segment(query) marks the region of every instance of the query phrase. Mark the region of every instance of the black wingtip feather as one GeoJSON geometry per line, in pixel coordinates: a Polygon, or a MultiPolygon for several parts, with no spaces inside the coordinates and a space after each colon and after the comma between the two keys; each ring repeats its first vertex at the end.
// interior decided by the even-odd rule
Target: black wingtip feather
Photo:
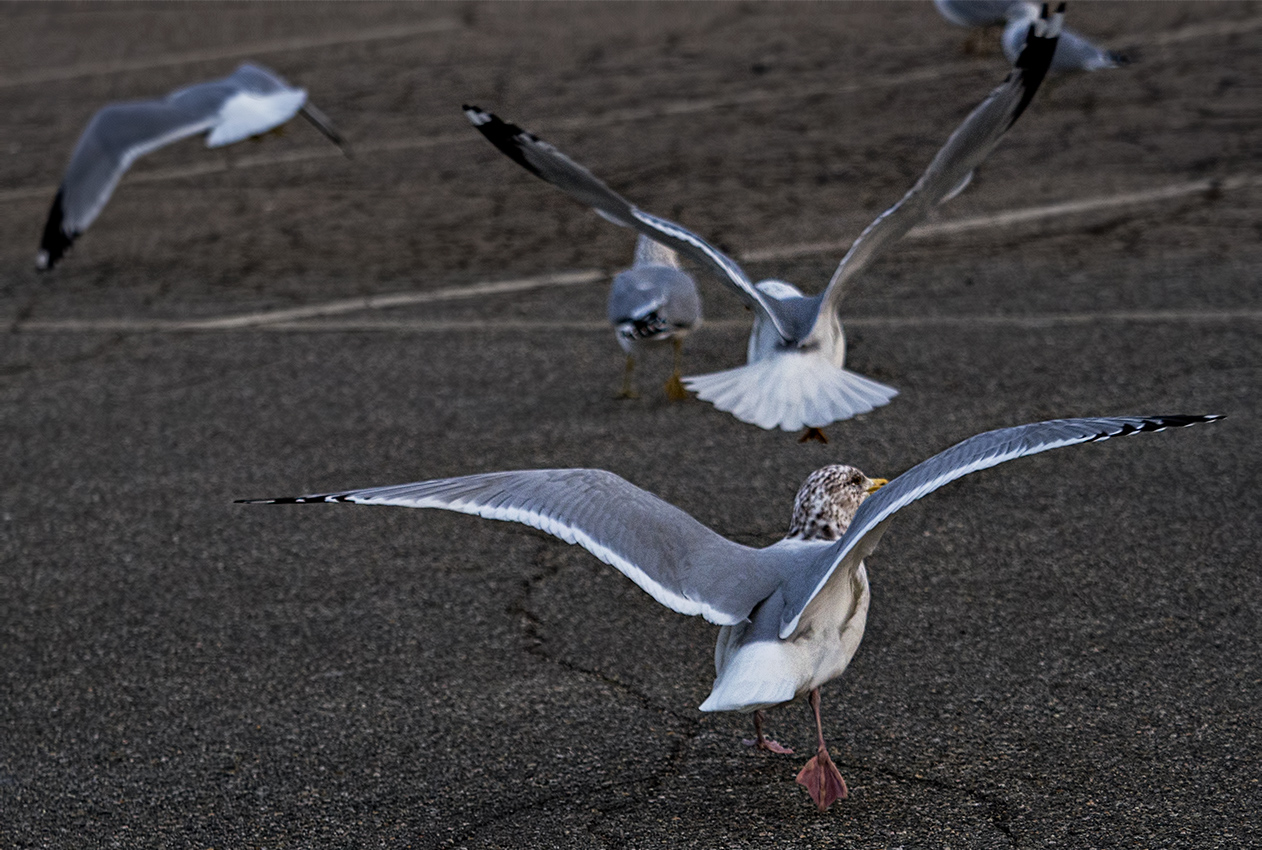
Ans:
{"type": "Polygon", "coordinates": [[[318,494],[294,497],[283,497],[256,499],[242,499],[234,500],[233,504],[311,504],[349,501],[345,494],[318,494]]]}
{"type": "Polygon", "coordinates": [[[1197,424],[1215,421],[1225,418],[1225,414],[1201,414],[1195,415],[1174,414],[1146,417],[1141,418],[1139,424],[1134,424],[1129,422],[1122,424],[1118,430],[1101,432],[1089,441],[1101,441],[1120,436],[1125,436],[1137,433],[1159,431],[1169,428],[1175,428],[1186,427],[1197,424]]]}
{"type": "MultiPolygon", "coordinates": [[[[1030,24],[1024,46],[1014,65],[1014,73],[1021,72],[1023,89],[1021,98],[1008,125],[1012,126],[1028,106],[1050,68],[1059,39],[1059,30],[1051,35],[1040,35],[1039,32],[1047,32],[1049,13],[1048,4],[1043,4],[1040,19],[1030,24]]],[[[1065,4],[1061,3],[1057,11],[1058,15],[1063,13],[1065,4]]]]}
{"type": "Polygon", "coordinates": [[[462,108],[466,116],[477,130],[481,132],[496,148],[533,174],[542,178],[542,173],[526,159],[522,149],[522,140],[533,142],[539,141],[535,136],[517,125],[504,121],[494,114],[476,106],[464,105],[462,108]]]}
{"type": "Polygon", "coordinates": [[[37,268],[42,271],[50,270],[58,263],[72,244],[78,234],[65,232],[63,228],[64,219],[63,200],[63,191],[59,189],[55,197],[41,238],[40,247],[36,262],[37,268]]]}

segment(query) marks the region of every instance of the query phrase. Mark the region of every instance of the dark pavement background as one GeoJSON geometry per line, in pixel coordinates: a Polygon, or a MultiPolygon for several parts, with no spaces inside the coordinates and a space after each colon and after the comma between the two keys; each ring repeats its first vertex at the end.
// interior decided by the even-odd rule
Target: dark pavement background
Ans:
{"type": "MultiPolygon", "coordinates": [[[[1053,80],[941,222],[1210,180],[1209,191],[903,242],[853,289],[850,366],[903,391],[889,407],[831,428],[828,447],[753,428],[698,402],[669,405],[657,389],[670,366],[666,352],[641,366],[644,399],[614,402],[622,357],[603,321],[604,282],[217,331],[106,330],[92,322],[174,322],[627,264],[634,240],[513,166],[463,123],[459,103],[476,102],[545,135],[650,211],[674,218],[736,253],[851,237],[910,186],[949,132],[1005,73],[1000,56],[964,53],[965,37],[927,4],[4,5],[0,30],[0,408],[0,847],[1214,847],[1261,843],[1259,485],[1259,92],[1257,3],[1074,4],[1070,24],[1141,61],[1127,70],[1053,80]],[[713,625],[671,613],[583,551],[516,527],[438,513],[336,506],[248,508],[230,500],[542,465],[610,468],[739,541],[765,546],[784,533],[795,488],[812,469],[839,460],[887,478],[977,431],[1062,415],[1227,412],[1219,424],[1048,453],[970,477],[903,511],[868,564],[874,592],[866,639],[848,673],[824,690],[825,729],[852,796],[821,816],[793,781],[814,735],[802,705],[771,712],[770,732],[803,755],[770,758],[741,746],[749,718],[696,712],[712,681],[713,625]],[[346,162],[307,126],[222,154],[185,141],[140,161],[61,268],[40,277],[32,262],[51,195],[80,130],[98,106],[225,74],[250,57],[304,86],[361,150],[346,162]]],[[[701,280],[709,324],[687,343],[690,373],[740,364],[748,326],[736,301],[710,278],[701,280]]],[[[841,249],[747,264],[818,292],[841,249]]]]}

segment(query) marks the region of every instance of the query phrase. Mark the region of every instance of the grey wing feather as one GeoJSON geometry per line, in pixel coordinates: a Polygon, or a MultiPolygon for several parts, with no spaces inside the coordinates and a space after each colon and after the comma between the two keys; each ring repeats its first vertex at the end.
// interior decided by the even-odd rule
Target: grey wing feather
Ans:
{"type": "Polygon", "coordinates": [[[729,541],[680,510],[608,471],[585,469],[502,472],[392,486],[269,500],[242,500],[253,503],[350,502],[360,504],[442,509],[527,525],[582,547],[623,573],[662,604],[685,615],[699,614],[714,623],[732,624],[745,620],[757,603],[774,591],[780,576],[759,566],[758,550],[729,541]]]}
{"type": "Polygon", "coordinates": [[[880,250],[898,239],[927,216],[932,208],[949,196],[990,153],[1004,133],[1020,116],[1044,78],[1056,45],[1060,19],[1058,14],[1050,23],[1039,22],[1011,73],[956,129],[917,182],[896,205],[887,210],[863,231],[842,260],[825,291],[820,313],[838,310],[848,281],[865,268],[880,250]]]}
{"type": "Polygon", "coordinates": [[[1083,70],[1092,71],[1119,67],[1130,63],[1125,55],[1103,49],[1073,31],[1065,30],[1062,35],[1050,69],[1057,72],[1066,71],[1083,70]]]}
{"type": "Polygon", "coordinates": [[[607,186],[587,169],[552,146],[525,130],[475,106],[463,106],[464,111],[471,123],[497,148],[527,170],[592,208],[612,223],[632,228],[707,267],[742,298],[747,305],[765,314],[785,340],[793,339],[790,330],[776,312],[774,303],[759,291],[736,262],[695,234],[679,225],[640,210],[607,186]]]}
{"type": "Polygon", "coordinates": [[[138,157],[178,140],[204,132],[218,123],[226,100],[243,91],[263,95],[290,90],[283,80],[264,68],[244,63],[229,77],[194,84],[175,91],[161,99],[113,104],[98,110],[81,136],[62,184],[63,230],[69,233],[79,233],[86,229],[99,214],[122,175],[138,157]]]}
{"type": "Polygon", "coordinates": [[[215,124],[225,96],[208,92],[195,97],[191,91],[181,100],[144,101],[109,105],[97,112],[80,138],[62,183],[63,232],[78,233],[86,229],[99,214],[122,175],[137,157],[170,143],[205,131],[215,124]]]}
{"type": "Polygon", "coordinates": [[[690,328],[698,324],[701,318],[700,299],[693,279],[681,270],[662,266],[640,266],[615,275],[608,304],[608,319],[613,323],[641,320],[654,313],[669,328],[690,328]]]}
{"type": "Polygon", "coordinates": [[[784,588],[786,604],[781,621],[780,636],[786,637],[793,632],[805,607],[851,551],[870,542],[865,539],[874,533],[879,534],[887,520],[897,511],[948,483],[971,473],[1018,458],[1072,445],[1105,440],[1115,436],[1158,431],[1222,419],[1220,415],[1168,415],[1147,417],[1092,418],[1053,420],[986,432],[968,439],[915,466],[877,491],[863,502],[843,537],[820,557],[814,567],[788,579],[784,588]]]}

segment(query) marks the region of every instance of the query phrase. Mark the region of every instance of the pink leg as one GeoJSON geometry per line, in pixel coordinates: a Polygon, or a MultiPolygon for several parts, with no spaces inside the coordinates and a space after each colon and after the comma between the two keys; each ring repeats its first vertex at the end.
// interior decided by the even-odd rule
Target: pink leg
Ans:
{"type": "Polygon", "coordinates": [[[776,741],[765,737],[762,729],[763,714],[762,710],[756,710],[753,717],[756,736],[754,740],[745,739],[743,743],[748,746],[754,746],[759,749],[779,754],[792,754],[795,750],[783,746],[776,741]]]}
{"type": "Polygon", "coordinates": [[[820,690],[816,688],[810,692],[809,701],[814,713],[818,735],[818,750],[816,755],[805,765],[796,778],[797,783],[804,786],[821,812],[827,810],[837,799],[845,799],[849,794],[844,780],[830,757],[823,737],[820,713],[820,690]]]}

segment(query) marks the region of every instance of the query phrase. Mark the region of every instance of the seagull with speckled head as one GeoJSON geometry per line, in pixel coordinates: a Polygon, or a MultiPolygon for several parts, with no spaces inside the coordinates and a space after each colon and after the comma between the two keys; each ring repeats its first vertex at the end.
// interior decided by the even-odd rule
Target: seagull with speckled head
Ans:
{"type": "Polygon", "coordinates": [[[871,593],[865,564],[896,512],[958,478],[1011,460],[1059,448],[1218,420],[1215,414],[1053,420],[985,432],[945,450],[887,482],[847,465],[830,465],[810,475],[796,496],[789,530],[782,540],[760,549],[729,541],[682,511],[612,473],[594,469],[561,469],[497,472],[383,487],[241,502],[252,503],[346,503],[446,510],[528,525],[583,548],[628,577],[660,603],[684,615],[700,615],[720,627],[715,650],[715,681],[700,710],[753,713],[758,747],[778,753],[792,752],[763,735],[761,711],[805,697],[812,711],[817,733],[817,751],[796,777],[822,811],[847,795],[847,788],[825,745],[820,708],[820,687],[844,672],[862,640],[871,593]]]}

